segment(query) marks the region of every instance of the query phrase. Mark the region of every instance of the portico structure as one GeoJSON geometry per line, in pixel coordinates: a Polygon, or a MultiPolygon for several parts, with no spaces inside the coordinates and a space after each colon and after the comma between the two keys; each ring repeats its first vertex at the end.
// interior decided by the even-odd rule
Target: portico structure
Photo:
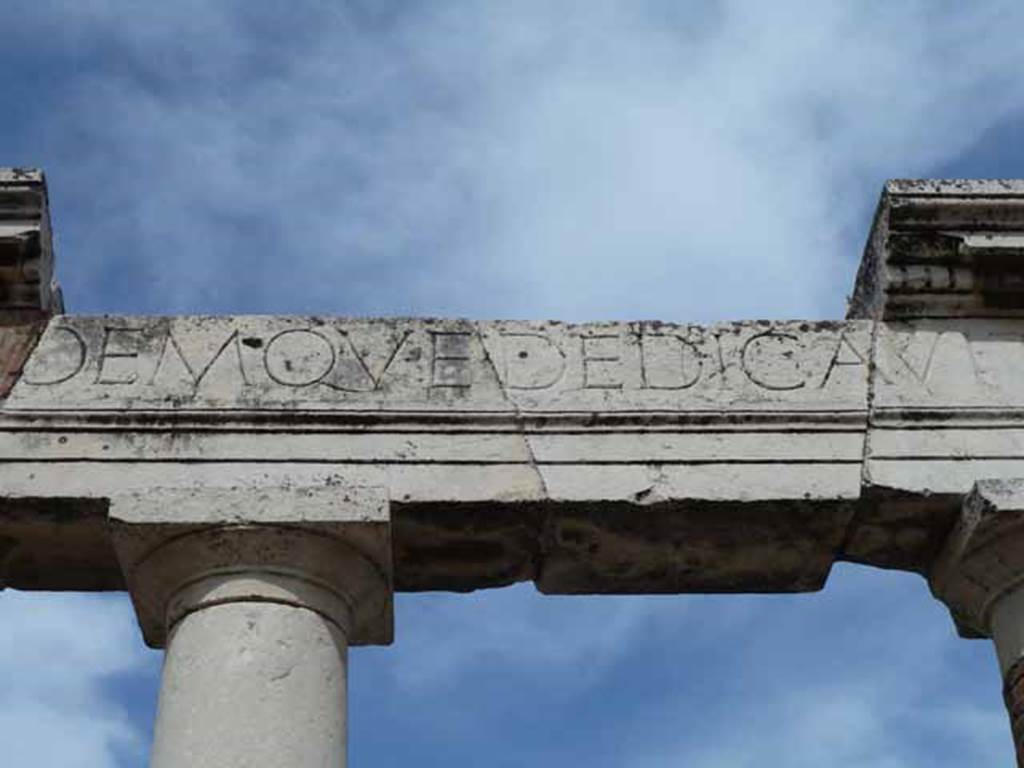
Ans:
{"type": "Polygon", "coordinates": [[[1024,182],[891,182],[885,187],[845,321],[746,321],[703,326],[658,322],[569,324],[550,322],[302,317],[88,317],[65,314],[55,281],[44,179],[37,171],[7,170],[0,180],[0,582],[16,589],[129,590],[146,643],[167,649],[152,765],[210,767],[344,765],[347,649],[350,645],[391,643],[394,590],[474,590],[530,580],[544,593],[800,592],[821,589],[836,559],[921,573],[948,607],[962,636],[994,638],[1019,755],[1024,755],[1024,328],[1024,182]]]}

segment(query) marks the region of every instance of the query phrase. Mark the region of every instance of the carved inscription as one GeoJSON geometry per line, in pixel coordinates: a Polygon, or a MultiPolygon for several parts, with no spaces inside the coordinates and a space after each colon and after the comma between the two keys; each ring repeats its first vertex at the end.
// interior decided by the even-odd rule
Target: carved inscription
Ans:
{"type": "Polygon", "coordinates": [[[41,364],[30,359],[20,381],[33,386],[50,386],[62,384],[78,375],[85,365],[88,353],[86,341],[78,331],[66,324],[50,325],[45,334],[45,364],[41,364]]]}
{"type": "Polygon", "coordinates": [[[877,336],[875,403],[880,406],[925,408],[934,407],[1024,407],[1024,390],[1019,385],[1019,372],[1024,366],[1024,338],[1012,320],[960,318],[954,325],[947,321],[927,320],[887,323],[880,326],[877,336]]]}
{"type": "Polygon", "coordinates": [[[713,409],[728,405],[754,409],[780,407],[858,407],[866,391],[871,345],[870,323],[734,323],[706,327],[650,323],[571,325],[552,323],[415,320],[345,320],[255,317],[116,318],[58,317],[50,323],[7,404],[7,409],[56,407],[99,408],[271,408],[290,407],[415,410],[441,408],[477,410],[638,410],[713,409]]]}
{"type": "Polygon", "coordinates": [[[807,382],[801,364],[800,338],[795,334],[778,330],[769,330],[753,335],[745,341],[742,348],[741,359],[743,370],[754,384],[767,390],[784,391],[799,389],[806,386],[807,382]]]}
{"type": "MultiPolygon", "coordinates": [[[[697,384],[703,372],[705,356],[695,344],[686,338],[677,334],[650,332],[641,335],[639,340],[642,384],[645,388],[671,390],[686,390],[697,384]]],[[[713,343],[718,343],[716,337],[713,343]]]]}
{"type": "Polygon", "coordinates": [[[503,345],[508,345],[503,360],[503,380],[506,387],[513,390],[544,390],[557,386],[565,374],[567,359],[565,352],[551,339],[539,332],[518,332],[504,331],[499,334],[503,345]],[[508,349],[515,350],[510,355],[508,349]]]}

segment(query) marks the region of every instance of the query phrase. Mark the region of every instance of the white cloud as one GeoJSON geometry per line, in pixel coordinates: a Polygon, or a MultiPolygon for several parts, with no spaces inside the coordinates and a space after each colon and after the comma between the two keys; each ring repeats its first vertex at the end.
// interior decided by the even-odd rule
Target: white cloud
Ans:
{"type": "Polygon", "coordinates": [[[417,650],[413,653],[396,655],[390,666],[397,688],[422,690],[460,683],[459,677],[472,674],[472,669],[495,664],[515,668],[534,679],[558,676],[567,686],[577,690],[595,684],[606,668],[627,653],[632,638],[650,620],[648,600],[621,598],[575,598],[542,596],[534,592],[532,585],[521,585],[507,589],[463,595],[401,596],[396,621],[399,642],[417,650]]]}
{"type": "Polygon", "coordinates": [[[527,59],[534,65],[527,81],[497,64],[496,88],[518,83],[509,97],[492,99],[491,146],[495,151],[483,175],[498,201],[494,227],[481,247],[512,282],[532,286],[530,302],[546,314],[721,318],[736,313],[779,316],[813,316],[840,311],[838,298],[849,286],[856,255],[842,234],[872,201],[884,176],[917,174],[968,145],[987,126],[1020,104],[1021,84],[1004,76],[1024,63],[1021,50],[1012,39],[1012,20],[1024,20],[1020,6],[980,4],[951,17],[936,13],[932,3],[872,4],[730,2],[697,44],[639,10],[643,4],[616,4],[602,14],[563,14],[525,56],[516,36],[508,43],[500,32],[520,9],[488,17],[494,59],[502,63],[527,59]],[[984,37],[995,54],[979,57],[962,40],[971,34],[984,37]]]}
{"type": "Polygon", "coordinates": [[[1024,11],[1011,0],[948,7],[912,0],[890,4],[727,2],[680,8],[669,3],[522,3],[494,6],[447,3],[407,7],[370,33],[355,12],[311,4],[274,34],[267,15],[240,4],[125,15],[116,3],[91,3],[62,25],[56,39],[89,50],[102,45],[123,55],[115,67],[95,67],[72,80],[65,120],[51,126],[58,142],[72,120],[89,155],[68,164],[59,183],[88,190],[88,197],[67,202],[76,216],[89,212],[89,228],[66,246],[71,305],[118,301],[101,290],[104,273],[127,263],[151,280],[145,306],[207,311],[220,305],[262,311],[416,312],[582,318],[639,317],[686,320],[730,316],[814,316],[840,313],[864,232],[855,233],[885,176],[918,174],[969,146],[984,129],[1021,106],[1023,54],[1014,37],[1024,11]]]}
{"type": "Polygon", "coordinates": [[[923,581],[916,577],[849,566],[838,566],[825,593],[780,599],[781,605],[759,604],[750,615],[751,621],[722,640],[734,652],[729,664],[716,664],[722,683],[712,716],[702,715],[701,705],[681,696],[670,711],[648,723],[640,722],[624,763],[632,768],[681,764],[698,768],[753,768],[766,765],[790,768],[911,768],[915,766],[1004,765],[1013,759],[1006,715],[1000,700],[997,664],[988,643],[968,643],[956,637],[945,609],[928,595],[923,581]]]}
{"type": "Polygon", "coordinates": [[[129,603],[124,597],[45,594],[31,594],[8,591],[0,594],[0,740],[3,744],[4,763],[13,766],[59,766],[63,768],[95,768],[114,765],[117,753],[137,753],[141,758],[147,745],[129,719],[123,702],[116,701],[103,689],[112,676],[136,673],[152,658],[142,645],[129,603]]]}
{"type": "Polygon", "coordinates": [[[886,673],[880,669],[874,676],[857,681],[842,676],[832,685],[805,687],[787,692],[750,690],[749,702],[733,709],[719,725],[720,729],[702,741],[675,742],[669,739],[651,743],[626,763],[631,768],[650,768],[676,764],[702,768],[758,768],[766,765],[794,768],[916,768],[921,765],[944,766],[971,765],[1007,765],[1013,760],[1006,713],[955,701],[943,706],[888,697],[877,680],[886,673]],[[937,744],[920,744],[921,732],[940,734],[942,742],[953,747],[950,753],[937,744]]]}

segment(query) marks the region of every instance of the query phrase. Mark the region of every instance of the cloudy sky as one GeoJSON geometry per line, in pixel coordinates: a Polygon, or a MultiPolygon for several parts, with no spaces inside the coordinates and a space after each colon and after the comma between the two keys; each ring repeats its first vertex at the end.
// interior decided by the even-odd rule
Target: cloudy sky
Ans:
{"type": "MultiPolygon", "coordinates": [[[[69,312],[411,314],[512,318],[708,320],[841,317],[879,188],[886,177],[1024,177],[1024,5],[1019,0],[842,2],[526,0],[482,2],[347,0],[129,2],[125,0],[3,0],[0,10],[0,165],[42,166],[48,174],[62,281],[69,312]]],[[[799,597],[541,598],[529,585],[481,594],[399,596],[396,645],[352,652],[350,760],[355,768],[403,766],[545,766],[741,768],[889,768],[1011,765],[1013,753],[989,643],[957,640],[947,615],[918,577],[839,565],[822,593],[799,597]]],[[[127,601],[121,596],[36,595],[0,594],[0,737],[6,766],[142,767],[150,738],[160,656],[143,648],[127,601]]]]}

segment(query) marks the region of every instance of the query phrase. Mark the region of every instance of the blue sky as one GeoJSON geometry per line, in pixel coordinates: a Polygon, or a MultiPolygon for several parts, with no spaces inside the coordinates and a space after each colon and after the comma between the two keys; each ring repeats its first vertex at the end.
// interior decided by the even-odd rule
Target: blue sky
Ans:
{"type": "MultiPolygon", "coordinates": [[[[0,10],[0,165],[42,166],[48,174],[62,281],[69,312],[164,313],[423,314],[513,318],[710,320],[841,317],[880,185],[886,177],[1024,177],[1024,6],[1018,0],[845,2],[522,0],[503,2],[267,1],[140,3],[111,0],[6,0],[0,10]]],[[[399,595],[394,647],[355,650],[351,657],[351,762],[355,767],[585,764],[596,767],[792,768],[1011,765],[1012,755],[994,655],[986,642],[962,641],[920,577],[839,565],[822,593],[798,596],[559,598],[538,596],[530,585],[475,595],[399,595]]],[[[0,733],[8,764],[86,768],[145,765],[160,658],[143,646],[124,597],[8,593],[0,595],[0,733]]]]}

